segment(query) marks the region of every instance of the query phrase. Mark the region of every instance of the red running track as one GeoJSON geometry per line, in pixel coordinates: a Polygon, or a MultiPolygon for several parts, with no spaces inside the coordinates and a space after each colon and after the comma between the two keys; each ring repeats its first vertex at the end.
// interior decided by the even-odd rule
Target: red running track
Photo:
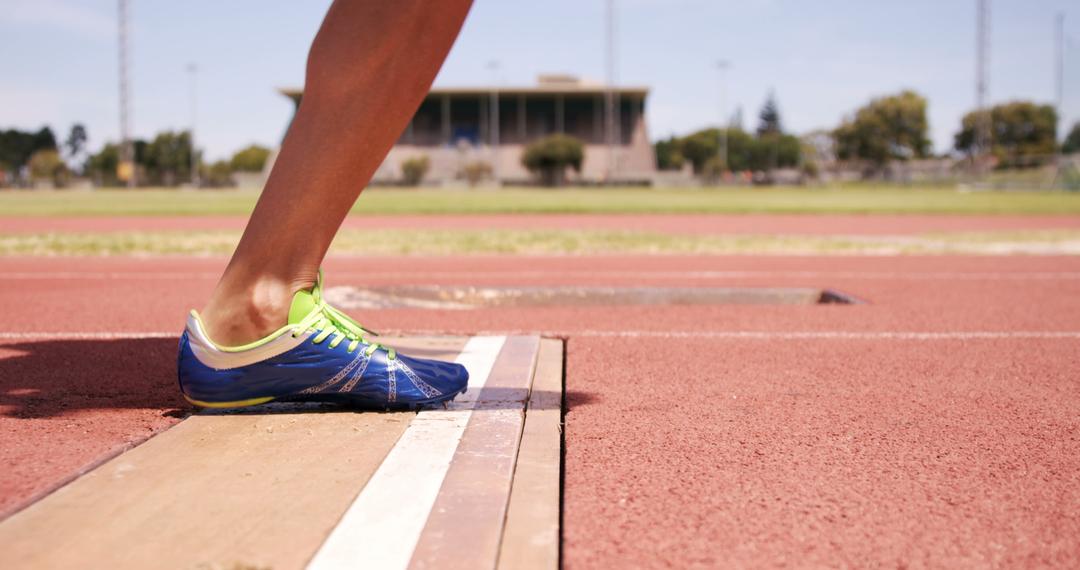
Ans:
{"type": "MultiPolygon", "coordinates": [[[[478,215],[352,215],[345,221],[345,227],[357,229],[388,229],[473,230],[478,229],[533,230],[626,230],[695,235],[722,234],[853,235],[909,235],[933,232],[981,232],[1059,229],[1080,229],[1080,215],[1007,215],[985,216],[925,215],[820,215],[624,214],[482,214],[478,215]]],[[[239,230],[246,224],[246,216],[201,216],[49,217],[0,217],[0,233],[148,231],[239,230]]]]}
{"type": "MultiPolygon", "coordinates": [[[[859,306],[592,307],[469,311],[384,310],[358,315],[371,328],[421,332],[540,331],[568,338],[564,555],[567,567],[796,566],[1077,567],[1080,556],[1080,257],[552,257],[532,258],[478,257],[474,258],[336,258],[327,263],[329,285],[408,283],[501,284],[621,284],[834,287],[868,300],[859,306]]],[[[7,259],[0,260],[0,302],[6,317],[0,341],[0,438],[5,476],[0,482],[0,505],[10,510],[80,470],[169,425],[185,412],[172,384],[174,338],[109,339],[111,333],[168,333],[179,330],[186,307],[199,305],[223,265],[223,259],[7,259]],[[97,333],[74,341],[75,333],[97,333]]]]}

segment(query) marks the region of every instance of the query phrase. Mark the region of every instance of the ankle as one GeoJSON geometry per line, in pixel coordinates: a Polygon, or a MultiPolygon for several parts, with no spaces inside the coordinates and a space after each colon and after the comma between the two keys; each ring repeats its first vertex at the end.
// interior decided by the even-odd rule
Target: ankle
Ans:
{"type": "Polygon", "coordinates": [[[225,346],[239,346],[253,342],[266,336],[287,324],[289,311],[295,290],[294,284],[271,278],[261,278],[240,287],[232,287],[224,280],[218,285],[201,314],[209,338],[218,344],[225,346]]]}

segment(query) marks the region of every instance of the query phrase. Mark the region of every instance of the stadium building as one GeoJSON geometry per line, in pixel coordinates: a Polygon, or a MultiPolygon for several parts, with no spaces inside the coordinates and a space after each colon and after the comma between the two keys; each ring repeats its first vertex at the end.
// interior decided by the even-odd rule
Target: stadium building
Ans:
{"type": "MultiPolygon", "coordinates": [[[[485,163],[501,183],[524,184],[534,180],[520,161],[527,144],[545,136],[558,133],[574,136],[584,143],[585,155],[581,173],[569,176],[571,181],[588,184],[611,182],[650,184],[656,171],[655,156],[647,134],[645,115],[648,87],[621,87],[611,90],[615,104],[614,132],[609,134],[605,103],[608,92],[605,86],[586,82],[572,76],[547,75],[539,77],[537,85],[529,87],[453,87],[432,89],[376,174],[374,181],[380,183],[399,183],[403,180],[401,163],[413,157],[426,156],[431,164],[424,184],[456,184],[463,180],[467,165],[485,163]]],[[[281,90],[299,106],[303,91],[296,89],[281,90]]]]}

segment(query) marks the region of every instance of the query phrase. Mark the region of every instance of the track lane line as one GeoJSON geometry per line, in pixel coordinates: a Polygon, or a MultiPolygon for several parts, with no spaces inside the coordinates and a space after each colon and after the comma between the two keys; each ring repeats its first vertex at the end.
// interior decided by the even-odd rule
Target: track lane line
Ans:
{"type": "Polygon", "coordinates": [[[494,568],[498,559],[508,503],[514,479],[525,412],[540,346],[540,338],[535,336],[507,337],[461,439],[410,561],[409,569],[420,570],[441,567],[468,568],[494,568]]]}
{"type": "Polygon", "coordinates": [[[469,393],[460,396],[445,409],[420,411],[306,567],[312,570],[335,570],[355,567],[397,569],[407,568],[479,396],[506,341],[506,336],[477,336],[470,339],[455,361],[470,370],[469,393]]]}

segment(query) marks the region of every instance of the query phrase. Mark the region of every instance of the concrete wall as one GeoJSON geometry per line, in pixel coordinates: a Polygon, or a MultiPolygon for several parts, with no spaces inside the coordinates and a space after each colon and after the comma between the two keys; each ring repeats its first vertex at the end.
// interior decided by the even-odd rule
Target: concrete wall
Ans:
{"type": "MultiPolygon", "coordinates": [[[[502,144],[496,150],[487,144],[473,145],[461,143],[455,146],[439,145],[418,145],[401,143],[394,146],[375,174],[374,181],[380,183],[400,183],[402,179],[402,163],[412,157],[427,156],[430,162],[430,168],[424,184],[452,185],[464,182],[460,173],[467,164],[478,161],[488,163],[494,167],[500,179],[508,183],[520,184],[532,181],[532,177],[522,164],[521,159],[526,145],[518,143],[502,144]]],[[[641,183],[651,182],[656,169],[655,153],[649,140],[643,116],[637,116],[632,131],[624,144],[616,145],[615,172],[614,180],[641,183]]],[[[580,174],[572,174],[568,180],[586,183],[598,183],[606,181],[612,156],[605,144],[585,144],[585,157],[580,174]]]]}

